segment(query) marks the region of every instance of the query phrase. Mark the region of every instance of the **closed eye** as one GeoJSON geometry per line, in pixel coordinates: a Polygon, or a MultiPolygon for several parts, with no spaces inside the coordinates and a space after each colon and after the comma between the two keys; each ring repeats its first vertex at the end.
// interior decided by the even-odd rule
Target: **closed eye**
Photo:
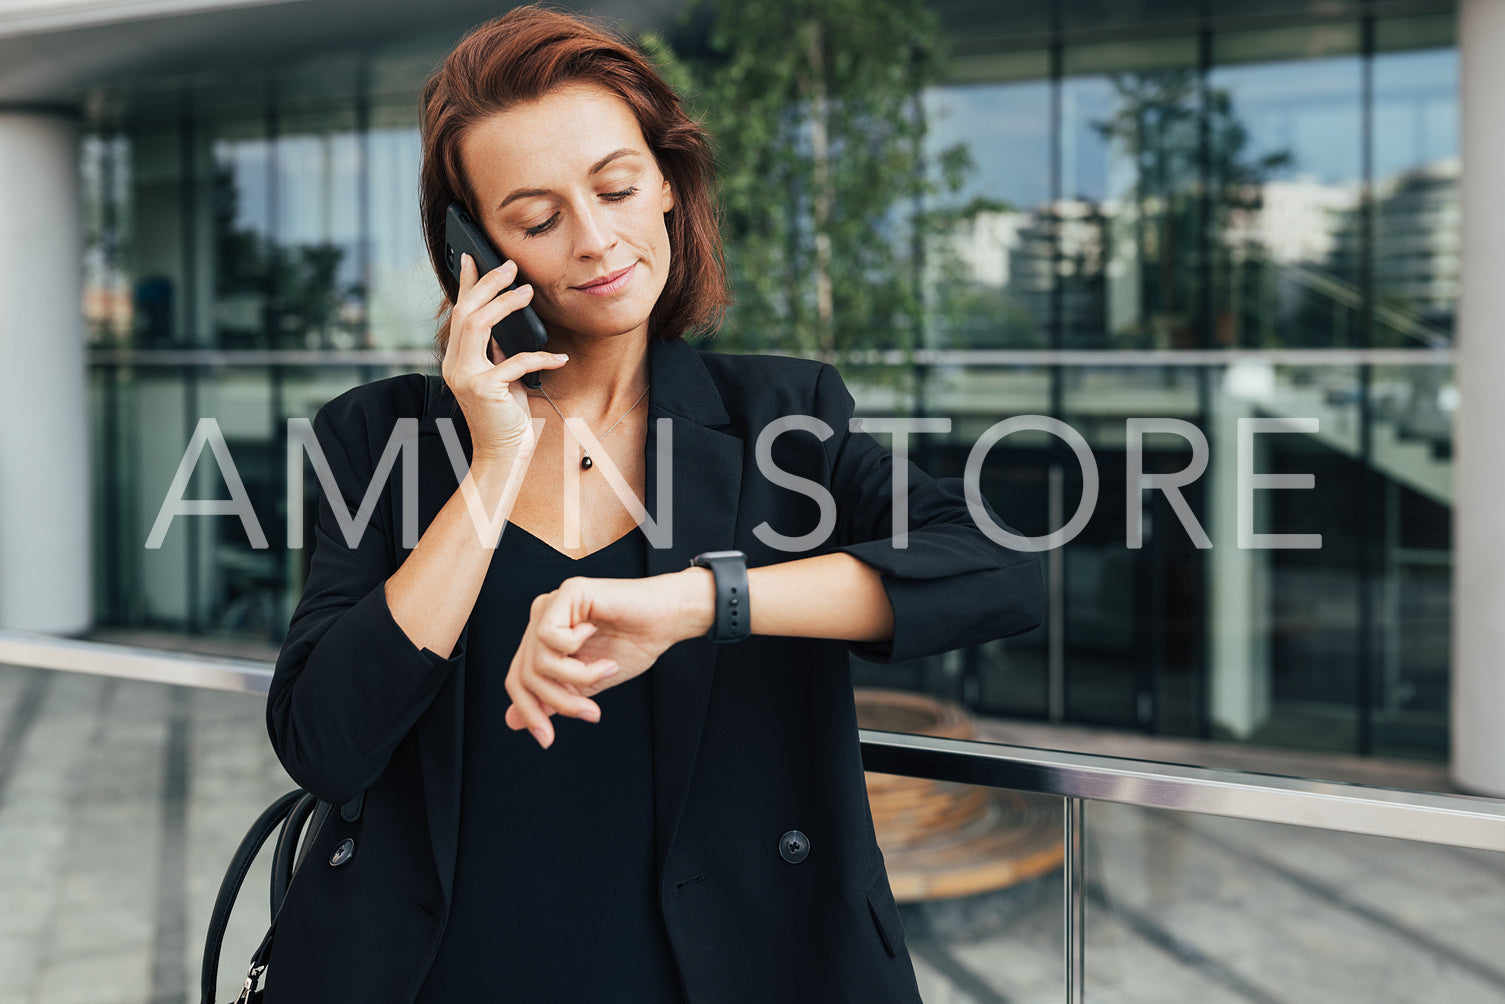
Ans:
{"type": "Polygon", "coordinates": [[[560,215],[556,213],[542,223],[532,227],[526,228],[525,233],[527,237],[536,237],[548,232],[556,225],[560,215]]]}
{"type": "MultiPolygon", "coordinates": [[[[536,237],[547,233],[557,225],[560,215],[556,213],[545,221],[532,227],[526,228],[524,232],[527,237],[536,237]]],[[[634,196],[638,190],[638,186],[632,186],[626,189],[616,192],[604,193],[599,197],[609,203],[620,203],[634,196]]]]}

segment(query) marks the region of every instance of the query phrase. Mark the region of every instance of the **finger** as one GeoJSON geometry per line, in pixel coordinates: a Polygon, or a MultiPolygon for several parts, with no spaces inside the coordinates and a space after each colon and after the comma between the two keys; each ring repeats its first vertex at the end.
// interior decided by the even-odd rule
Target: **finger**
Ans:
{"type": "Polygon", "coordinates": [[[474,259],[470,259],[470,274],[472,278],[469,287],[457,296],[456,308],[470,314],[495,299],[516,277],[518,265],[510,259],[483,275],[477,275],[478,266],[474,259]]]}
{"type": "Polygon", "coordinates": [[[512,669],[509,673],[504,686],[512,700],[524,727],[528,729],[542,748],[547,748],[553,742],[553,730],[549,720],[549,716],[541,706],[539,701],[529,689],[521,683],[516,661],[512,669]]]}
{"type": "Polygon", "coordinates": [[[555,353],[543,350],[515,354],[503,358],[495,367],[496,376],[510,383],[520,380],[527,373],[542,369],[556,369],[566,364],[569,358],[566,353],[555,353]]]}
{"type": "Polygon", "coordinates": [[[593,675],[593,682],[583,685],[577,684],[578,692],[589,698],[609,688],[611,679],[619,673],[620,667],[616,662],[610,659],[599,659],[585,665],[586,670],[593,675]]]}
{"type": "Polygon", "coordinates": [[[451,307],[449,324],[450,336],[447,341],[445,354],[441,362],[441,368],[446,382],[453,387],[451,376],[453,369],[453,361],[457,356],[461,339],[458,305],[464,295],[474,283],[472,261],[469,255],[462,252],[460,258],[460,270],[455,305],[451,307]]]}
{"type": "MultiPolygon", "coordinates": [[[[520,708],[515,704],[510,704],[504,714],[504,722],[511,731],[519,731],[525,729],[527,725],[520,708]]],[[[551,715],[557,713],[551,708],[544,707],[551,715]]]]}
{"type": "Polygon", "coordinates": [[[456,302],[458,303],[461,296],[476,282],[474,260],[468,253],[462,252],[460,262],[460,272],[456,302]]]}
{"type": "MultiPolygon", "coordinates": [[[[536,701],[545,703],[558,710],[561,714],[594,722],[600,720],[600,709],[595,702],[565,688],[563,682],[573,682],[564,677],[556,676],[553,668],[536,667],[533,674],[524,673],[523,686],[536,701]]],[[[548,661],[546,656],[543,661],[548,661]]]]}
{"type": "Polygon", "coordinates": [[[544,620],[537,625],[537,638],[556,652],[566,655],[573,655],[596,632],[597,626],[590,622],[582,622],[573,626],[556,621],[544,620]]]}
{"type": "Polygon", "coordinates": [[[472,277],[472,285],[463,293],[458,295],[452,315],[452,341],[458,341],[459,361],[468,368],[486,360],[486,347],[492,326],[513,309],[525,305],[531,298],[531,290],[519,298],[514,291],[501,297],[497,295],[515,275],[516,266],[509,262],[479,278],[474,278],[477,266],[471,259],[468,272],[462,267],[462,273],[472,277]],[[458,333],[453,328],[456,324],[460,325],[458,333]]]}
{"type": "Polygon", "coordinates": [[[582,688],[591,688],[620,669],[616,662],[609,658],[594,660],[588,663],[569,656],[547,655],[542,658],[553,661],[543,675],[562,686],[582,688]]]}

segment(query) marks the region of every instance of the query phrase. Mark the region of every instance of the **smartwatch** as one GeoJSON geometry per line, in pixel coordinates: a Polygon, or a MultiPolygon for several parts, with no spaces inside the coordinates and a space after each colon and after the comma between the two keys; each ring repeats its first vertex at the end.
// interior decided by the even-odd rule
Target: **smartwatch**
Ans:
{"type": "Polygon", "coordinates": [[[728,643],[742,640],[750,636],[750,619],[746,554],[736,550],[702,552],[691,559],[690,566],[710,569],[713,575],[715,590],[715,613],[713,625],[706,636],[715,643],[728,643]]]}

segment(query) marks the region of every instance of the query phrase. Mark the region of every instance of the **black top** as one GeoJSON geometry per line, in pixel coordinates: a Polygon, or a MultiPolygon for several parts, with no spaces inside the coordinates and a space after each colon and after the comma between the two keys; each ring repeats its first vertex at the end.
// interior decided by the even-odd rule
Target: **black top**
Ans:
{"type": "Polygon", "coordinates": [[[646,573],[646,539],[638,528],[580,560],[569,558],[515,525],[507,524],[477,603],[467,642],[471,671],[466,678],[461,816],[452,906],[439,951],[417,999],[422,1002],[493,1001],[684,1001],[659,906],[654,824],[650,681],[646,673],[594,696],[603,716],[597,724],[557,715],[552,720],[556,738],[549,750],[541,749],[528,731],[510,731],[503,716],[511,701],[503,683],[525,628],[534,596],[553,590],[567,577],[640,578],[646,573]],[[603,915],[599,903],[630,904],[627,910],[603,915]]]}

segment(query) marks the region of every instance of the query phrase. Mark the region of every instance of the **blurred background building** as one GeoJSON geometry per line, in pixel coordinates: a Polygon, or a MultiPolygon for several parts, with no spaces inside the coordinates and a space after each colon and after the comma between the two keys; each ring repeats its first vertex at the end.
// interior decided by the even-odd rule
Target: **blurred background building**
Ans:
{"type": "MultiPolygon", "coordinates": [[[[933,0],[948,58],[907,108],[923,182],[889,219],[893,255],[915,296],[829,342],[783,338],[777,312],[763,318],[757,289],[776,284],[744,211],[727,235],[742,300],[718,346],[731,350],[826,352],[848,373],[864,413],[950,416],[951,433],[915,437],[915,460],[934,474],[959,474],[982,431],[1012,414],[1063,419],[1090,443],[1101,483],[1093,517],[1073,541],[1042,556],[1052,599],[1050,622],[1030,635],[913,664],[859,667],[862,681],[953,696],[978,713],[1185,736],[1452,761],[1460,785],[1505,794],[1505,686],[1495,681],[1497,607],[1505,606],[1505,548],[1495,530],[1491,374],[1505,374],[1492,345],[1489,233],[1471,261],[1459,184],[1505,169],[1486,108],[1471,113],[1459,55],[1505,37],[1495,0],[1025,0],[996,4],[933,0]],[[1213,546],[1200,549],[1162,493],[1130,494],[1128,418],[1181,418],[1210,442],[1208,470],[1182,491],[1213,546]],[[1251,461],[1256,472],[1315,474],[1315,488],[1259,493],[1255,532],[1323,535],[1320,550],[1238,548],[1238,419],[1317,418],[1318,432],[1259,436],[1251,461]],[[1468,349],[1459,344],[1461,273],[1480,287],[1468,349]],[[1126,546],[1128,507],[1142,508],[1143,547],[1126,546]]],[[[417,226],[418,94],[424,77],[462,32],[498,9],[469,1],[93,2],[0,1],[1,358],[7,378],[0,435],[0,627],[131,637],[168,634],[277,644],[300,589],[308,552],[286,548],[288,506],[314,507],[315,480],[289,502],[285,426],[354,384],[430,365],[438,294],[417,226]],[[178,518],[159,550],[144,545],[200,417],[216,418],[270,545],[257,550],[233,517],[178,518]]],[[[1082,469],[1065,443],[1021,433],[993,449],[982,475],[985,495],[1022,532],[1040,535],[1066,523],[1082,498],[1082,469]]],[[[595,9],[633,31],[657,31],[691,68],[736,58],[715,41],[713,8],[624,0],[595,9]]],[[[1144,439],[1145,470],[1176,473],[1194,460],[1185,437],[1153,432],[1144,439]]],[[[799,217],[799,188],[771,184],[758,195],[770,216],[799,217]]],[[[206,454],[188,496],[224,499],[228,487],[206,454]]],[[[705,108],[713,132],[736,134],[732,113],[705,108]]],[[[1477,61],[1478,85],[1502,91],[1485,56],[1477,61]]],[[[1471,215],[1499,197],[1471,189],[1471,215]]]]}

